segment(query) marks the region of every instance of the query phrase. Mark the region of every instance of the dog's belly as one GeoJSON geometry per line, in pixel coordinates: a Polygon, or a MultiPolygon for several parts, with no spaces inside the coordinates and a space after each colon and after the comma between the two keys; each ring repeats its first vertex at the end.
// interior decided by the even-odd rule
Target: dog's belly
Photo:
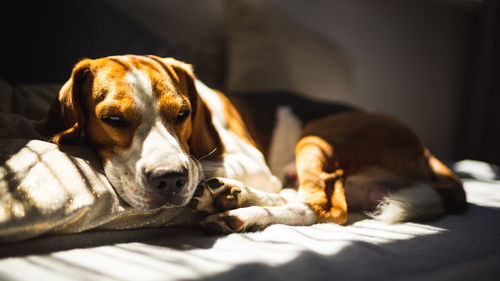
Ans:
{"type": "Polygon", "coordinates": [[[375,181],[371,179],[367,178],[359,178],[348,178],[345,183],[345,193],[347,205],[349,211],[373,211],[377,206],[390,191],[390,187],[386,184],[382,182],[375,181]]]}
{"type": "Polygon", "coordinates": [[[382,202],[384,198],[392,192],[410,185],[410,181],[404,178],[387,173],[385,171],[374,168],[368,172],[349,176],[345,179],[344,186],[347,205],[349,210],[358,211],[372,211],[376,209],[378,205],[382,202]]]}

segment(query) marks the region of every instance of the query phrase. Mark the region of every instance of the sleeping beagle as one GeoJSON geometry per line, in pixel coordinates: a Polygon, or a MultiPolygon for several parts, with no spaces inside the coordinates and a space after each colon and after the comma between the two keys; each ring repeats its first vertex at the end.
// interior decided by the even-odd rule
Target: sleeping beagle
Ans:
{"type": "Polygon", "coordinates": [[[262,229],[271,224],[308,225],[321,222],[346,223],[348,211],[365,211],[382,220],[390,222],[425,219],[460,210],[465,206],[465,194],[460,180],[427,150],[413,131],[398,121],[386,115],[364,112],[346,106],[316,102],[298,96],[283,94],[237,95],[230,98],[208,87],[194,77],[191,66],[170,58],[127,55],[80,61],[74,68],[70,79],[65,83],[49,113],[47,125],[54,143],[61,145],[84,141],[96,151],[101,158],[105,174],[122,199],[132,207],[145,210],[162,207],[188,206],[204,217],[199,222],[209,230],[227,233],[262,229]],[[282,188],[298,187],[298,193],[282,188]]]}

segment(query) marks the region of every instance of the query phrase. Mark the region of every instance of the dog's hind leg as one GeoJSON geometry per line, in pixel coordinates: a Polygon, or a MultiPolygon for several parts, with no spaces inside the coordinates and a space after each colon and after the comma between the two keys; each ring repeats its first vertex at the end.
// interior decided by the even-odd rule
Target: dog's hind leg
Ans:
{"type": "Polygon", "coordinates": [[[303,137],[297,144],[296,153],[297,172],[299,181],[299,198],[309,206],[315,212],[315,222],[331,222],[339,224],[344,224],[347,220],[347,206],[344,188],[344,171],[335,167],[334,158],[334,149],[331,144],[321,138],[313,136],[303,137]]]}
{"type": "Polygon", "coordinates": [[[461,181],[458,176],[454,173],[440,161],[436,158],[426,149],[425,155],[430,173],[431,182],[431,186],[440,196],[447,212],[454,213],[462,211],[466,205],[466,195],[461,181]]]}

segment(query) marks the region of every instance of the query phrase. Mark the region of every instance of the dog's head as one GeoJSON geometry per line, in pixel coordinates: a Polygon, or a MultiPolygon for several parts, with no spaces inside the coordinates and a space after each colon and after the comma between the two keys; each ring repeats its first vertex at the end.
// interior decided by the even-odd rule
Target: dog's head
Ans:
{"type": "Polygon", "coordinates": [[[129,55],[108,57],[94,60],[84,59],[74,67],[71,77],[62,87],[58,98],[50,110],[47,122],[49,132],[53,133],[53,142],[60,145],[77,143],[84,140],[96,150],[102,161],[106,176],[125,202],[138,209],[151,209],[163,206],[183,206],[189,202],[202,176],[202,171],[197,159],[216,151],[212,156],[222,153],[221,141],[212,124],[209,110],[197,94],[193,73],[190,66],[170,58],[161,58],[153,56],[136,56],[129,55]]]}

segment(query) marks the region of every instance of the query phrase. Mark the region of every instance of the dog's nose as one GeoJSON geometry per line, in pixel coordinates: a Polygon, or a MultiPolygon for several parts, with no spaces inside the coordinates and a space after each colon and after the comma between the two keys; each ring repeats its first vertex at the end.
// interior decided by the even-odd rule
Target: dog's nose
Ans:
{"type": "Polygon", "coordinates": [[[183,168],[179,170],[173,170],[166,168],[157,168],[150,172],[146,175],[148,180],[151,187],[161,192],[173,195],[181,191],[188,182],[188,174],[187,169],[183,168]]]}

